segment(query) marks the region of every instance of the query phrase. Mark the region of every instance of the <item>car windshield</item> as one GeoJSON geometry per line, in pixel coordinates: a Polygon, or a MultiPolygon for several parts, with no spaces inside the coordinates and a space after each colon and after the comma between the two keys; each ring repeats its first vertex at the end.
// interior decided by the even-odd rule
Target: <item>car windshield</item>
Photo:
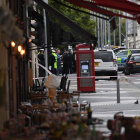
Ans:
{"type": "Polygon", "coordinates": [[[112,52],[102,51],[98,51],[100,52],[94,52],[94,59],[102,59],[103,62],[112,62],[113,60],[113,56],[112,52]]]}
{"type": "Polygon", "coordinates": [[[132,50],[131,52],[133,53],[131,54],[140,53],[140,50],[132,50]]]}
{"type": "Polygon", "coordinates": [[[128,51],[121,51],[123,52],[119,52],[117,55],[117,57],[123,58],[121,57],[127,57],[127,55],[128,51]]]}
{"type": "Polygon", "coordinates": [[[122,50],[127,49],[125,48],[118,48],[113,50],[115,54],[116,54],[122,50]]]}
{"type": "Polygon", "coordinates": [[[136,55],[138,56],[131,56],[130,61],[140,62],[140,55],[136,55]]]}

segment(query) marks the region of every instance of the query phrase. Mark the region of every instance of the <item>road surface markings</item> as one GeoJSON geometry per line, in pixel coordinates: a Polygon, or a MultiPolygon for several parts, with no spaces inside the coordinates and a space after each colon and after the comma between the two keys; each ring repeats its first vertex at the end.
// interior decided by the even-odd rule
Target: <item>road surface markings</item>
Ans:
{"type": "MultiPolygon", "coordinates": [[[[104,118],[102,117],[108,118],[112,118],[113,120],[114,116],[114,112],[113,114],[93,114],[92,117],[96,117],[101,118],[99,117],[104,118]]],[[[139,114],[128,114],[124,116],[130,117],[134,117],[138,115],[139,114]]]]}
{"type": "MultiPolygon", "coordinates": [[[[95,85],[98,86],[105,86],[116,85],[116,83],[112,84],[111,83],[105,84],[101,83],[101,84],[96,83],[95,85]]],[[[70,86],[77,86],[77,84],[70,84],[70,86]]]]}
{"type": "MultiPolygon", "coordinates": [[[[125,110],[121,112],[124,112],[122,113],[126,115],[129,114],[131,112],[140,112],[139,108],[138,110],[125,110]],[[128,114],[126,114],[126,113],[127,113],[128,114]]],[[[98,111],[100,112],[95,112],[96,114],[99,113],[99,114],[102,113],[100,114],[104,113],[102,114],[107,113],[117,113],[119,111],[108,111],[102,112],[98,111]]],[[[93,110],[94,110],[94,109],[93,108],[93,110]]]]}
{"type": "MultiPolygon", "coordinates": [[[[100,96],[101,97],[97,96],[94,96],[90,97],[92,96],[85,97],[81,96],[80,99],[84,98],[85,100],[85,98],[88,99],[116,99],[118,97],[112,97],[100,96]]],[[[120,99],[128,100],[129,99],[135,99],[136,101],[136,98],[132,97],[120,97],[120,99]]]]}
{"type": "MultiPolygon", "coordinates": [[[[108,91],[110,92],[106,91],[108,92],[101,91],[100,92],[92,93],[81,93],[80,97],[81,96],[92,96],[99,95],[112,94],[110,95],[115,94],[118,92],[116,91],[108,91]]],[[[128,92],[125,91],[120,91],[120,94],[124,94],[128,92]]]]}
{"type": "Polygon", "coordinates": [[[140,82],[132,82],[135,84],[140,84],[140,82]]]}
{"type": "Polygon", "coordinates": [[[129,104],[135,104],[133,103],[137,100],[135,99],[130,99],[132,100],[127,100],[123,101],[125,100],[121,101],[119,102],[121,103],[117,103],[117,101],[113,101],[99,102],[95,102],[93,103],[92,101],[91,106],[98,106],[111,105],[116,105],[129,104]]]}

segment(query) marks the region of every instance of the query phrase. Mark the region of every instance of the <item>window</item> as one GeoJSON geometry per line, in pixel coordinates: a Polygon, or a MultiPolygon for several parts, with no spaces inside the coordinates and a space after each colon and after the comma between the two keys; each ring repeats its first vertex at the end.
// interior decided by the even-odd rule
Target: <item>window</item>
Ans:
{"type": "Polygon", "coordinates": [[[131,54],[140,53],[140,50],[132,50],[131,52],[133,53],[131,54]]]}
{"type": "Polygon", "coordinates": [[[140,62],[140,55],[136,56],[132,56],[130,59],[130,61],[140,62]]]}
{"type": "Polygon", "coordinates": [[[123,52],[119,52],[117,55],[117,57],[121,57],[119,58],[123,57],[127,57],[127,55],[128,51],[121,51],[123,52]]]}
{"type": "Polygon", "coordinates": [[[113,60],[113,56],[112,52],[102,51],[98,51],[100,52],[94,52],[94,59],[102,59],[103,62],[112,62],[113,60]]]}
{"type": "Polygon", "coordinates": [[[125,49],[127,48],[116,48],[118,49],[113,49],[114,53],[116,54],[120,51],[125,49]]]}

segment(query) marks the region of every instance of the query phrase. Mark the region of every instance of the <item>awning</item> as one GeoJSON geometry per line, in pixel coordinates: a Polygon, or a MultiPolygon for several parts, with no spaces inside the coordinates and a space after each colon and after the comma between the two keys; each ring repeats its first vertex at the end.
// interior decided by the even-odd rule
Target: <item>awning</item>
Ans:
{"type": "MultiPolygon", "coordinates": [[[[94,15],[94,17],[97,17],[102,19],[109,20],[110,23],[113,30],[115,30],[117,27],[115,17],[113,16],[108,15],[103,12],[108,10],[105,10],[105,9],[95,6],[93,6],[95,10],[96,8],[98,11],[102,11],[102,14],[101,12],[97,12],[99,13],[103,15],[104,16],[100,16],[94,15]]],[[[61,5],[62,5],[71,9],[77,10],[78,11],[78,9],[76,9],[67,5],[66,5],[63,3],[57,0],[53,0],[56,2],[61,5]]],[[[77,4],[79,4],[75,1],[77,0],[73,1],[77,4]]],[[[84,4],[85,7],[87,4],[84,4]]],[[[84,12],[80,10],[79,10],[79,11],[84,12]]],[[[88,6],[90,6],[89,3],[88,6]]],[[[108,11],[108,12],[109,12],[110,11],[108,11]]],[[[113,14],[112,13],[112,15],[113,15],[113,14]]]]}
{"type": "Polygon", "coordinates": [[[66,25],[76,32],[86,41],[94,42],[95,45],[97,42],[97,38],[90,33],[85,30],[75,23],[62,14],[58,11],[51,7],[51,6],[40,0],[34,0],[34,1],[48,12],[53,15],[66,25]]]}
{"type": "MultiPolygon", "coordinates": [[[[116,0],[104,0],[106,1],[100,0],[92,0],[94,3],[91,4],[96,4],[97,5],[106,7],[116,9],[121,10],[125,12],[132,12],[130,13],[134,15],[140,13],[140,6],[137,4],[133,2],[131,2],[127,0],[118,0],[120,1],[116,0]]],[[[82,1],[84,0],[80,0],[82,1]]]]}
{"type": "Polygon", "coordinates": [[[106,1],[100,0],[91,0],[94,2],[90,2],[83,0],[67,0],[67,1],[76,5],[80,7],[82,7],[93,11],[99,13],[99,12],[113,16],[113,15],[116,16],[125,18],[133,20],[137,20],[140,25],[140,5],[137,4],[133,2],[126,0],[104,0],[106,1]],[[112,12],[108,10],[99,9],[98,5],[99,6],[103,6],[101,7],[116,9],[120,10],[129,14],[128,16],[122,15],[124,14],[119,14],[112,12]],[[96,6],[98,7],[95,7],[96,6]]]}
{"type": "MultiPolygon", "coordinates": [[[[137,19],[131,16],[127,16],[120,14],[115,13],[113,12],[99,7],[100,5],[99,5],[96,3],[86,1],[80,0],[67,0],[67,1],[80,7],[82,7],[92,11],[96,12],[100,14],[105,15],[105,14],[109,16],[109,15],[112,16],[116,16],[125,18],[133,20],[135,20],[137,19]]],[[[131,15],[135,13],[128,12],[130,13],[128,14],[132,14],[131,15]]],[[[104,5],[101,5],[101,7],[102,6],[104,5]]]]}

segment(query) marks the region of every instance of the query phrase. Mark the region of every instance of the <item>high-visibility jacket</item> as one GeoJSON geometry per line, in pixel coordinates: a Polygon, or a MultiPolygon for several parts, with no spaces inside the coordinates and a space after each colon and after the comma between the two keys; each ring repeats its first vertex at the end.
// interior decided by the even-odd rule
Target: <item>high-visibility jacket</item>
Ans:
{"type": "Polygon", "coordinates": [[[128,50],[127,57],[131,54],[131,50],[128,50]]]}
{"type": "Polygon", "coordinates": [[[57,69],[57,55],[54,53],[51,54],[55,56],[55,59],[54,68],[57,69]]]}

